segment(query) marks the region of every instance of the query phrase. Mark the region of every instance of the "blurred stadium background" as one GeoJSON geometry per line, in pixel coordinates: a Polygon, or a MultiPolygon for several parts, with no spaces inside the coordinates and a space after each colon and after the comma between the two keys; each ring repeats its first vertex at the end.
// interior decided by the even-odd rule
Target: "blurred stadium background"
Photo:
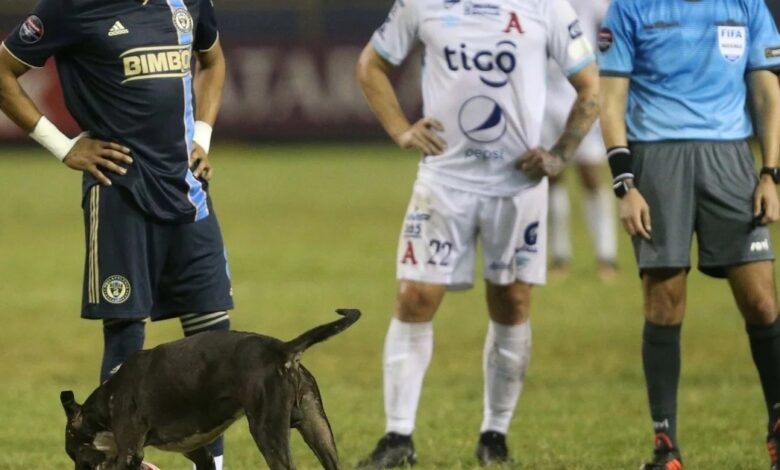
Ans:
{"type": "MultiPolygon", "coordinates": [[[[237,305],[233,327],[288,338],[313,325],[331,320],[335,306],[358,306],[366,315],[354,328],[305,354],[304,361],[318,378],[346,469],[371,449],[383,430],[380,363],[382,343],[394,297],[394,259],[397,236],[415,172],[415,156],[390,146],[364,103],[352,76],[357,53],[390,7],[390,0],[216,0],[230,72],[212,153],[216,174],[212,189],[230,255],[237,305]]],[[[81,401],[95,388],[102,344],[99,324],[78,319],[83,258],[79,174],[65,170],[40,148],[31,145],[2,117],[0,129],[0,313],[0,469],[69,469],[62,438],[64,417],[58,401],[59,390],[73,389],[81,401]]],[[[627,237],[620,236],[621,277],[611,285],[598,282],[576,187],[572,185],[576,258],[572,275],[535,292],[534,304],[534,359],[509,439],[513,452],[526,469],[636,469],[651,447],[640,361],[641,299],[627,237]]],[[[763,406],[742,325],[725,284],[695,274],[690,279],[689,314],[684,331],[684,364],[680,398],[682,443],[688,468],[765,469],[763,406]]],[[[469,294],[449,296],[436,322],[436,350],[423,395],[416,436],[421,469],[471,469],[482,400],[481,355],[486,325],[482,285],[469,294]]],[[[67,117],[50,67],[25,76],[26,89],[54,120],[67,127],[67,117]]],[[[229,431],[226,458],[228,470],[266,468],[241,421],[229,431]]],[[[419,109],[418,62],[412,59],[397,79],[404,106],[412,113],[419,109]]],[[[34,1],[0,0],[0,31],[7,31],[30,11],[34,1]]],[[[147,327],[147,347],[180,337],[178,322],[165,322],[147,327]]],[[[150,450],[147,456],[164,470],[189,468],[182,457],[150,450]]],[[[300,469],[319,468],[301,439],[294,439],[294,454],[300,469]]]]}

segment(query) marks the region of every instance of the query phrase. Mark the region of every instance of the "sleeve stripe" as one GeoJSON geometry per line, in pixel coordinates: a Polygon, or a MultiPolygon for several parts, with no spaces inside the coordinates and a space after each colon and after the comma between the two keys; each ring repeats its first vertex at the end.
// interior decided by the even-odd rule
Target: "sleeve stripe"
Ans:
{"type": "Polygon", "coordinates": [[[379,43],[376,37],[372,37],[371,43],[373,47],[380,56],[387,61],[393,65],[398,66],[401,62],[392,57],[379,43]]]}
{"type": "Polygon", "coordinates": [[[36,69],[40,69],[44,67],[42,66],[38,66],[30,64],[29,63],[22,60],[13,53],[3,41],[1,44],[0,42],[0,47],[4,48],[15,60],[24,65],[30,68],[36,69]]]}
{"type": "Polygon", "coordinates": [[[215,48],[219,42],[220,38],[219,32],[217,32],[217,35],[214,41],[208,48],[200,49],[199,48],[198,52],[208,52],[215,48]]]}

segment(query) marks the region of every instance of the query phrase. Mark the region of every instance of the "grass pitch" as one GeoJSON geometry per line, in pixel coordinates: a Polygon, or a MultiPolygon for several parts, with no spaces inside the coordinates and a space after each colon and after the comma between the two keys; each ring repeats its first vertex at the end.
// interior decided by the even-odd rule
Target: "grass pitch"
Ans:
{"type": "MultiPolygon", "coordinates": [[[[314,325],[335,319],[334,307],[361,307],[365,317],[347,332],[311,349],[303,359],[318,379],[346,469],[369,451],[383,431],[380,358],[383,340],[394,299],[395,245],[416,169],[415,157],[383,145],[328,145],[235,147],[216,145],[212,157],[216,170],[212,193],[229,251],[237,308],[232,315],[234,328],[289,338],[314,325]]],[[[0,150],[1,195],[0,222],[0,469],[48,469],[73,468],[63,448],[64,415],[58,400],[59,390],[73,389],[82,402],[96,385],[102,345],[99,323],[79,319],[84,246],[79,176],[36,149],[0,150]]],[[[622,276],[608,286],[598,281],[576,188],[573,193],[575,258],[573,276],[536,290],[533,305],[534,357],[509,438],[512,454],[528,469],[634,469],[649,455],[652,440],[639,355],[642,321],[639,284],[626,235],[620,234],[622,276]]],[[[680,439],[688,468],[765,469],[764,408],[744,329],[726,284],[693,272],[689,282],[689,311],[683,334],[683,371],[680,395],[680,439]]],[[[435,323],[435,355],[425,383],[415,435],[421,469],[472,469],[482,403],[481,354],[487,319],[482,285],[471,292],[448,295],[435,323]]],[[[229,470],[266,468],[242,419],[228,431],[226,465],[229,470]]],[[[147,347],[181,336],[177,320],[147,325],[147,347]]],[[[146,457],[165,470],[190,468],[183,457],[150,449],[146,457]]],[[[294,434],[294,456],[300,469],[319,468],[300,437],[294,434]]]]}

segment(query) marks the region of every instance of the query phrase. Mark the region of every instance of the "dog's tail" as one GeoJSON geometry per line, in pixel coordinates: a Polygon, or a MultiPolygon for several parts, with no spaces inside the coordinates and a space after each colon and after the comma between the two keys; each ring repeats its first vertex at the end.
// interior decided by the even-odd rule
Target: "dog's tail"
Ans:
{"type": "Polygon", "coordinates": [[[295,356],[300,354],[313,345],[326,340],[331,337],[345,330],[360,318],[361,312],[357,309],[349,309],[343,308],[335,310],[338,314],[344,316],[341,319],[328,323],[319,326],[307,331],[296,338],[286,343],[286,348],[290,356],[295,356]]]}

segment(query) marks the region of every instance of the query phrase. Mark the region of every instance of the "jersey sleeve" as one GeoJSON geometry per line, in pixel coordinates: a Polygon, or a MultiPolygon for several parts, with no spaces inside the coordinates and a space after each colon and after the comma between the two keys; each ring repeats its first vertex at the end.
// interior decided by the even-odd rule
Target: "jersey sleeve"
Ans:
{"type": "Polygon", "coordinates": [[[200,0],[200,12],[193,45],[194,49],[198,51],[206,51],[212,48],[216,43],[219,36],[213,0],[200,0]]]}
{"type": "Polygon", "coordinates": [[[748,35],[749,45],[747,70],[767,69],[774,70],[780,70],[780,39],[775,22],[769,10],[763,0],[752,0],[751,14],[748,23],[748,35]]]}
{"type": "Polygon", "coordinates": [[[633,70],[635,52],[634,41],[635,34],[634,27],[634,22],[627,11],[625,6],[621,0],[614,0],[609,7],[598,36],[599,64],[601,75],[614,76],[629,76],[633,70]]]}
{"type": "Polygon", "coordinates": [[[578,18],[572,6],[565,0],[553,0],[548,10],[548,53],[558,64],[566,76],[574,75],[588,65],[594,62],[595,58],[592,47],[584,34],[578,18]]]}
{"type": "Polygon", "coordinates": [[[19,61],[31,67],[38,68],[43,67],[47,59],[64,49],[76,43],[79,39],[78,29],[72,25],[74,15],[72,11],[72,2],[65,0],[40,0],[33,13],[13,29],[3,42],[4,47],[19,61]]]}
{"type": "Polygon", "coordinates": [[[417,42],[418,38],[418,14],[412,0],[397,0],[383,25],[378,28],[374,34],[371,41],[374,48],[384,59],[394,65],[400,65],[404,60],[417,42]]]}

